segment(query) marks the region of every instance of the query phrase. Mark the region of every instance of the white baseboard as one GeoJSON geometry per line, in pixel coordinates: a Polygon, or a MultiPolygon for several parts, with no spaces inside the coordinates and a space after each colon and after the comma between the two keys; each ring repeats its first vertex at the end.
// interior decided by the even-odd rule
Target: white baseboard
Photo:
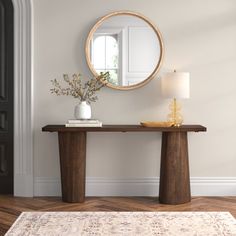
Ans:
{"type": "MultiPolygon", "coordinates": [[[[143,178],[123,179],[119,179],[88,177],[86,180],[86,196],[158,196],[159,192],[159,178],[154,177],[152,178],[143,178]]],[[[190,181],[191,181],[191,192],[192,196],[236,196],[236,177],[192,177],[190,181]]],[[[34,183],[34,196],[61,196],[61,192],[60,179],[56,178],[36,177],[34,183]]]]}

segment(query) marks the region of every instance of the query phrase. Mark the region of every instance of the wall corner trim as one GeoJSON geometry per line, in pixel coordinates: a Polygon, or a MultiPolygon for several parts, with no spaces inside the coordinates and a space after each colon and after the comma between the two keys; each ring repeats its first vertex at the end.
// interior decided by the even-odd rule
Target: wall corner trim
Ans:
{"type": "Polygon", "coordinates": [[[32,96],[33,92],[32,53],[32,4],[31,0],[12,0],[14,11],[14,196],[31,197],[33,196],[33,118],[32,107],[33,101],[32,96]]]}

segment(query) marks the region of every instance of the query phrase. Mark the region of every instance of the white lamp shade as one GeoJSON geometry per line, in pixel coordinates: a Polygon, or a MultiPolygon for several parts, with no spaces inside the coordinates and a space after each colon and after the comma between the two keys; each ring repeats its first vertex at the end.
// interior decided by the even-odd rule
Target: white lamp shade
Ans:
{"type": "Polygon", "coordinates": [[[167,98],[189,98],[190,96],[190,88],[189,73],[185,72],[171,72],[173,73],[168,73],[163,77],[161,81],[162,95],[167,98]]]}

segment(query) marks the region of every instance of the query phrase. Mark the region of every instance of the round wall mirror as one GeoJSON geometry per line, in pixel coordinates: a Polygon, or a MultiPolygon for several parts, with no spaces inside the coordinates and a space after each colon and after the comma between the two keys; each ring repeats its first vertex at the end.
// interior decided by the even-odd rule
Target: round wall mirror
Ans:
{"type": "Polygon", "coordinates": [[[109,82],[107,86],[115,89],[126,90],[137,88],[143,86],[151,80],[159,70],[163,59],[163,43],[161,35],[158,29],[145,17],[137,13],[125,11],[120,11],[118,12],[111,13],[101,18],[93,27],[89,33],[86,43],[86,58],[89,68],[96,77],[102,72],[109,72],[110,76],[109,82]]]}

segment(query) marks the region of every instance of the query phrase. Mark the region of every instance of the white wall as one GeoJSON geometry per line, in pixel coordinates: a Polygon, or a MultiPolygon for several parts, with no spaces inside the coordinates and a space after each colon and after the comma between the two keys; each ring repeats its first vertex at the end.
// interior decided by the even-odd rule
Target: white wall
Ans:
{"type": "MultiPolygon", "coordinates": [[[[91,28],[101,16],[113,11],[125,9],[142,13],[152,20],[158,27],[162,33],[164,41],[165,55],[163,66],[161,71],[157,77],[144,87],[133,91],[120,91],[104,88],[99,94],[99,101],[93,105],[93,117],[101,120],[106,124],[137,124],[142,120],[164,120],[168,111],[168,101],[161,98],[160,93],[160,80],[157,78],[167,71],[174,69],[191,72],[191,99],[183,102],[185,122],[191,124],[201,124],[208,127],[207,133],[189,133],[189,149],[191,177],[236,177],[236,141],[235,137],[236,129],[236,112],[235,108],[236,94],[236,0],[204,0],[199,1],[189,0],[172,1],[168,0],[147,0],[143,1],[129,0],[96,0],[33,0],[34,8],[34,169],[35,179],[44,178],[59,178],[59,166],[57,137],[56,133],[41,133],[41,127],[47,124],[64,124],[68,118],[72,118],[76,100],[68,97],[57,97],[50,94],[50,79],[61,78],[63,73],[81,72],[86,77],[92,77],[86,64],[84,49],[86,37],[91,28]]],[[[122,178],[139,178],[159,176],[161,135],[157,133],[89,133],[88,137],[87,156],[87,177],[122,178]]]]}

